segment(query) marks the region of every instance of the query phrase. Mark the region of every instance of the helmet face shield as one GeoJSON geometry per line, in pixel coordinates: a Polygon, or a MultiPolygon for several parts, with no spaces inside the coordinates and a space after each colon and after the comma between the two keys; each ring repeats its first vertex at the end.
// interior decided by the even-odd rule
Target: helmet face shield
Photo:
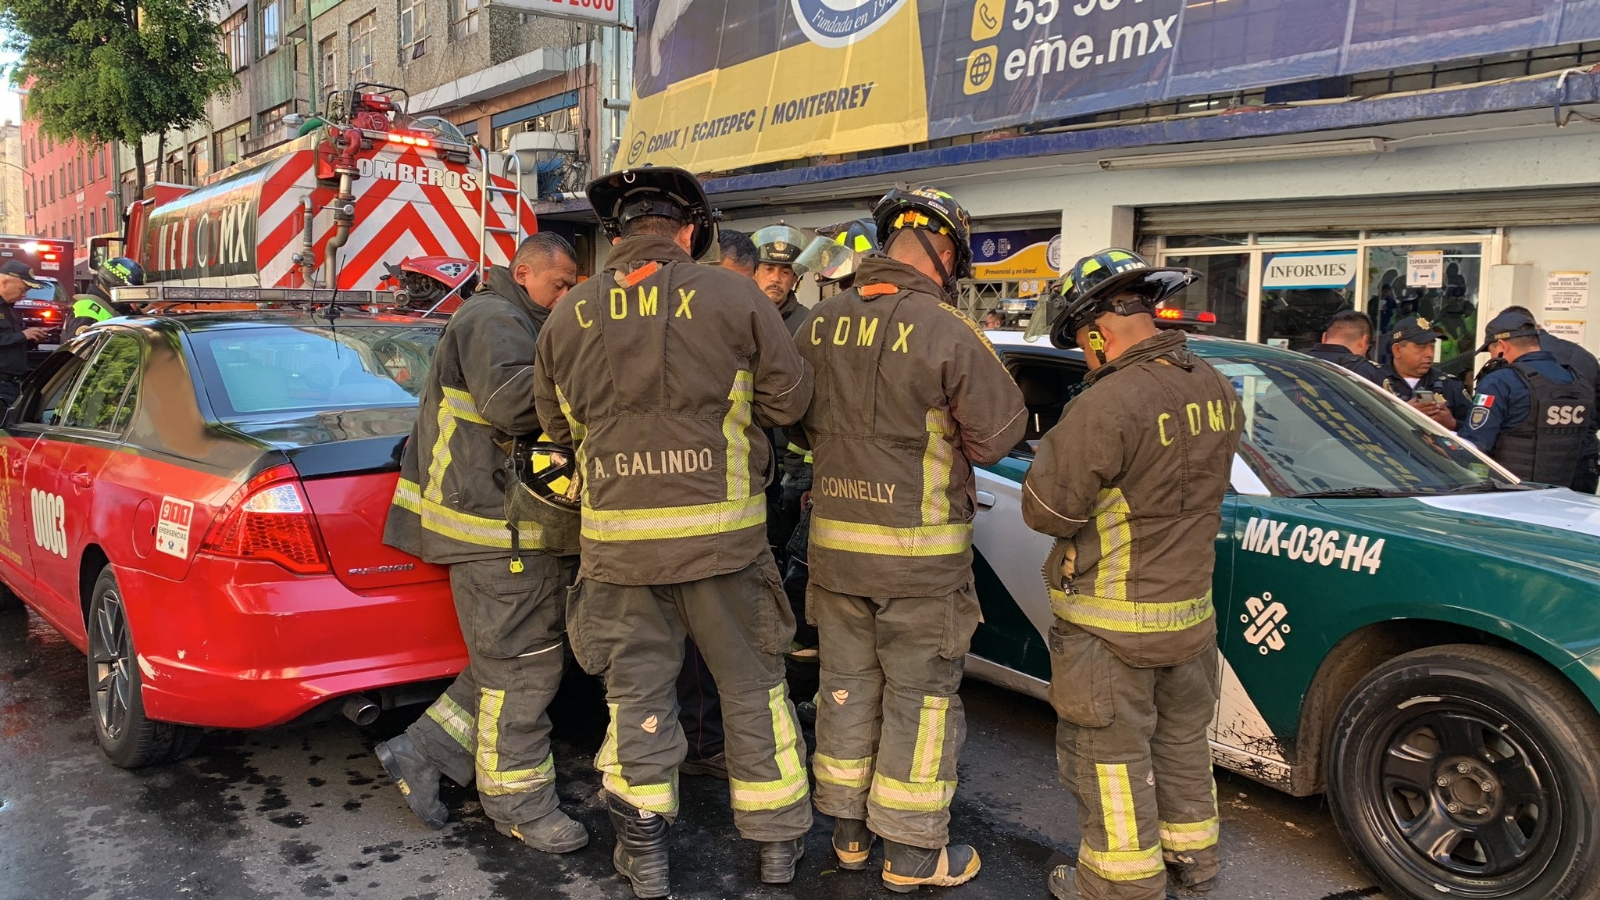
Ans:
{"type": "Polygon", "coordinates": [[[812,240],[792,265],[797,275],[803,277],[808,274],[814,274],[826,281],[835,281],[854,274],[860,254],[838,243],[833,239],[820,236],[812,240]]]}
{"type": "Polygon", "coordinates": [[[759,229],[751,235],[752,242],[757,246],[758,263],[777,265],[793,265],[807,243],[805,234],[795,227],[780,223],[759,229]]]}
{"type": "Polygon", "coordinates": [[[1022,338],[1031,343],[1049,335],[1051,331],[1051,324],[1059,318],[1065,307],[1065,301],[1060,292],[1059,284],[1053,283],[1037,298],[1035,308],[1022,338]]]}

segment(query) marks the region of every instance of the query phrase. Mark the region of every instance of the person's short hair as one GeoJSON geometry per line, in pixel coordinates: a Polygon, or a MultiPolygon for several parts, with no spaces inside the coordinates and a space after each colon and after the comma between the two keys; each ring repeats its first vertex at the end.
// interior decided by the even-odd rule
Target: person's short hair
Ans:
{"type": "Polygon", "coordinates": [[[1505,339],[1506,343],[1510,346],[1522,352],[1533,352],[1541,349],[1541,342],[1539,336],[1518,336],[1505,339]]]}
{"type": "Polygon", "coordinates": [[[1371,319],[1364,313],[1357,310],[1347,309],[1335,314],[1330,320],[1325,330],[1329,334],[1358,339],[1364,337],[1370,337],[1373,333],[1373,325],[1371,319]]]}
{"type": "Polygon", "coordinates": [[[744,232],[732,229],[719,229],[720,256],[724,262],[730,262],[742,268],[755,269],[757,264],[758,251],[751,237],[744,232]]]}
{"type": "Polygon", "coordinates": [[[641,235],[648,235],[675,238],[686,223],[677,219],[665,216],[647,215],[630,220],[622,226],[622,237],[629,237],[641,235]]]}
{"type": "Polygon", "coordinates": [[[512,261],[512,268],[523,265],[532,266],[542,262],[550,262],[561,257],[577,262],[576,252],[570,243],[562,236],[553,232],[539,232],[527,237],[519,246],[512,261]]]}
{"type": "Polygon", "coordinates": [[[1526,306],[1514,305],[1505,308],[1501,313],[1514,313],[1523,315],[1530,319],[1535,318],[1531,312],[1526,306]]]}

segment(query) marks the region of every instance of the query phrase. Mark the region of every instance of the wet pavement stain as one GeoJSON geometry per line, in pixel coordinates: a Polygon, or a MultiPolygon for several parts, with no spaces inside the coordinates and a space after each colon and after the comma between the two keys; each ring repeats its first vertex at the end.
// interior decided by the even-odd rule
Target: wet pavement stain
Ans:
{"type": "MultiPolygon", "coordinates": [[[[611,868],[613,836],[592,762],[606,726],[599,683],[572,669],[551,711],[561,806],[590,829],[590,846],[569,856],[546,856],[497,833],[471,789],[446,782],[440,791],[453,820],[437,833],[418,823],[372,753],[372,745],[402,731],[422,709],[387,711],[376,726],[362,730],[340,719],[252,733],[208,732],[190,760],[134,771],[115,769],[100,753],[88,715],[82,655],[35,618],[0,616],[0,900],[175,900],[194,897],[245,900],[328,897],[368,900],[524,900],[535,897],[631,900],[631,889],[611,868]]],[[[1047,706],[979,684],[966,687],[970,735],[953,812],[952,838],[972,843],[983,857],[983,873],[951,900],[1043,897],[1048,867],[1075,859],[1075,810],[1053,778],[1053,718],[1047,706]]],[[[1213,895],[1233,900],[1376,896],[1343,852],[1317,802],[1290,800],[1259,787],[1224,779],[1225,884],[1213,895]],[[1252,792],[1248,810],[1228,805],[1229,788],[1236,785],[1252,792]],[[1296,828],[1292,846],[1282,842],[1285,820],[1296,828]]],[[[725,781],[683,778],[681,815],[671,835],[674,898],[884,898],[876,872],[841,872],[829,852],[830,819],[817,815],[794,884],[764,887],[756,881],[756,847],[734,831],[725,781]]]]}

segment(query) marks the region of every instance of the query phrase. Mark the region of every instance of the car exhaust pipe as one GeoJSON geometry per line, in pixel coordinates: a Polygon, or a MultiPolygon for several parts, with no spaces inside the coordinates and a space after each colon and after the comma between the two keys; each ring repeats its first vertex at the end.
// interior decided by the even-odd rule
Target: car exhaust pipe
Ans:
{"type": "Polygon", "coordinates": [[[363,695],[353,695],[344,699],[341,708],[341,713],[349,720],[359,726],[370,726],[378,719],[380,712],[380,707],[369,698],[363,695]]]}

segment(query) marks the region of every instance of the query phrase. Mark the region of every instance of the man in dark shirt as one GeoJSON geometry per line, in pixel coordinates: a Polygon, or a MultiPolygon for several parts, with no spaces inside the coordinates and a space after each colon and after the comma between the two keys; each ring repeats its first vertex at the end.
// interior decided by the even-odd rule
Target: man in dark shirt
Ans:
{"type": "Polygon", "coordinates": [[[1467,419],[1472,404],[1460,380],[1439,370],[1434,363],[1435,346],[1441,336],[1426,319],[1413,316],[1399,322],[1387,333],[1391,340],[1392,355],[1389,363],[1382,368],[1382,386],[1447,429],[1456,430],[1459,421],[1467,419]]]}
{"type": "Polygon", "coordinates": [[[1487,325],[1487,340],[1479,350],[1506,361],[1481,377],[1468,420],[1460,425],[1457,432],[1521,479],[1550,484],[1568,484],[1580,458],[1582,435],[1593,431],[1593,389],[1540,345],[1539,332],[1531,317],[1505,311],[1487,325]]]}
{"type": "Polygon", "coordinates": [[[1336,314],[1330,321],[1320,343],[1307,351],[1308,355],[1337,364],[1377,384],[1382,384],[1382,374],[1378,367],[1366,357],[1372,346],[1373,329],[1370,318],[1357,310],[1345,310],[1336,314]]]}
{"type": "Polygon", "coordinates": [[[28,371],[27,352],[46,336],[46,329],[26,326],[14,306],[30,289],[46,286],[35,279],[29,266],[19,260],[10,260],[0,266],[0,409],[11,406],[19,396],[21,381],[28,371]]]}
{"type": "MultiPolygon", "coordinates": [[[[1539,328],[1540,349],[1551,353],[1561,365],[1571,369],[1582,380],[1595,387],[1595,410],[1600,411],[1600,360],[1583,346],[1550,333],[1543,328],[1539,328]]],[[[1578,469],[1571,486],[1572,490],[1592,494],[1596,493],[1597,473],[1600,469],[1600,444],[1592,430],[1585,434],[1578,469]]],[[[1533,319],[1531,312],[1526,307],[1512,306],[1503,312],[1520,314],[1533,319]]]]}

